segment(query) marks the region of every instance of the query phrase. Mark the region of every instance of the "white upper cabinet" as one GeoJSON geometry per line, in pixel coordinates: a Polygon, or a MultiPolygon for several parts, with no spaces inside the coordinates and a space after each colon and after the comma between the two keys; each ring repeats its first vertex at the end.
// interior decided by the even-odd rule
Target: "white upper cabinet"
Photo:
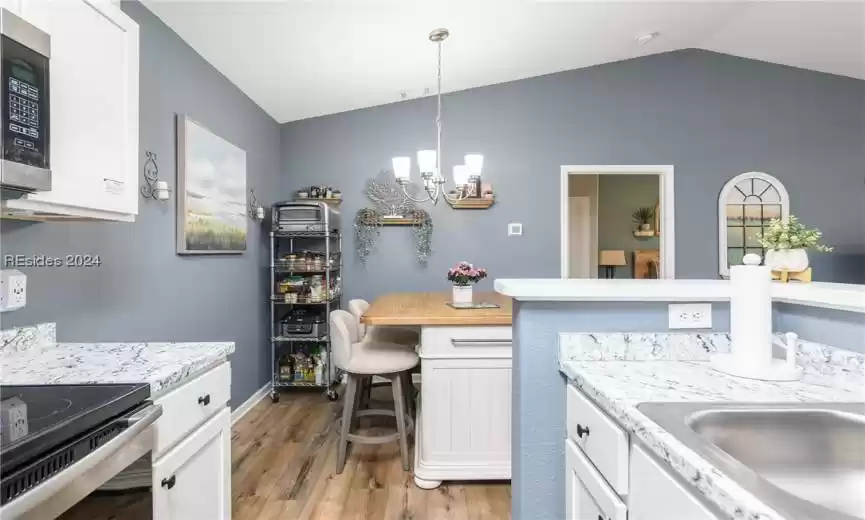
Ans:
{"type": "MultiPolygon", "coordinates": [[[[137,24],[122,12],[115,3],[105,0],[28,0],[19,4],[22,17],[51,35],[50,84],[50,145],[52,180],[52,191],[29,194],[19,199],[4,201],[4,213],[35,218],[75,218],[132,221],[138,211],[138,174],[139,40],[137,24]]],[[[1,0],[4,5],[18,3],[13,0],[1,0]]]]}

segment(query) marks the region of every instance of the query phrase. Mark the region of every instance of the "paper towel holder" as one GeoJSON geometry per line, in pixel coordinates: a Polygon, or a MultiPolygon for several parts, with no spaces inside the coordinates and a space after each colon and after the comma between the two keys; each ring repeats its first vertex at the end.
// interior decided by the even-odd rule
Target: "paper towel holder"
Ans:
{"type": "MultiPolygon", "coordinates": [[[[743,306],[760,300],[751,301],[746,295],[734,290],[731,299],[731,352],[714,354],[710,358],[711,366],[718,371],[738,377],[768,381],[794,381],[800,379],[803,369],[796,365],[796,353],[799,337],[794,333],[787,333],[785,343],[781,343],[771,335],[771,319],[765,332],[765,345],[760,338],[761,334],[755,331],[756,339],[751,332],[754,328],[762,328],[750,320],[761,319],[765,310],[767,320],[771,312],[771,299],[766,292],[765,309],[757,308],[755,313],[747,312],[743,306]],[[776,359],[772,356],[773,344],[778,344],[786,349],[786,360],[776,359]]],[[[771,275],[767,267],[759,265],[761,260],[758,255],[748,254],[743,259],[743,266],[739,266],[731,270],[731,283],[734,275],[739,282],[746,282],[745,273],[750,272],[751,278],[756,274],[755,284],[760,283],[771,284],[771,275]],[[766,276],[764,281],[758,273],[758,269],[766,276]]]]}

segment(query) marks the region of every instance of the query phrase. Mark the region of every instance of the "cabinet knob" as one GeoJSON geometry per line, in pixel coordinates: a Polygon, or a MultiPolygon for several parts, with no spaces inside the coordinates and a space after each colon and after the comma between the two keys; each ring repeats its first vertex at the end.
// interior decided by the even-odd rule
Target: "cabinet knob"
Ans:
{"type": "Polygon", "coordinates": [[[585,427],[578,423],[577,425],[576,432],[577,436],[582,439],[585,435],[586,438],[589,435],[590,431],[588,426],[585,426],[585,427]]]}
{"type": "Polygon", "coordinates": [[[161,487],[171,490],[174,487],[176,483],[176,479],[175,475],[170,476],[172,477],[167,478],[163,478],[161,482],[161,487]]]}
{"type": "Polygon", "coordinates": [[[203,396],[198,398],[198,403],[203,406],[206,406],[210,404],[210,394],[207,394],[203,396]]]}
{"type": "Polygon", "coordinates": [[[598,516],[598,520],[605,520],[602,515],[599,514],[598,516]]]}

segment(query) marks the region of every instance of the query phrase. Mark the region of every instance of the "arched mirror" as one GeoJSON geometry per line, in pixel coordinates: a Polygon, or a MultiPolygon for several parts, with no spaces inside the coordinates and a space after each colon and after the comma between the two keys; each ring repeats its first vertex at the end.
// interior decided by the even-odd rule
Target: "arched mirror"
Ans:
{"type": "Polygon", "coordinates": [[[759,242],[760,235],[773,218],[789,218],[789,198],[786,190],[781,182],[771,175],[760,172],[748,172],[735,177],[725,184],[719,198],[719,273],[725,277],[729,277],[729,266],[741,264],[745,254],[754,253],[763,257],[765,252],[759,242]]]}

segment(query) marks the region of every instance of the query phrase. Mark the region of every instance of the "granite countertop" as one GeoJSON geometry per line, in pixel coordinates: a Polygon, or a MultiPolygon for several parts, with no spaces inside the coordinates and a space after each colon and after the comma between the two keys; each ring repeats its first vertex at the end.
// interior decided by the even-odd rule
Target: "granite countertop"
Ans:
{"type": "Polygon", "coordinates": [[[234,342],[176,342],[98,343],[59,343],[55,341],[53,324],[44,324],[39,326],[3,331],[0,347],[0,378],[4,384],[53,384],[146,382],[150,384],[151,394],[155,396],[214,365],[224,362],[235,349],[234,342]]]}
{"type": "Polygon", "coordinates": [[[560,339],[560,368],[570,382],[586,394],[610,416],[642,442],[730,519],[767,520],[787,520],[784,516],[763,503],[638,410],[637,404],[649,402],[865,402],[865,355],[804,341],[800,342],[797,354],[804,371],[802,380],[794,382],[767,382],[740,378],[714,371],[707,360],[712,352],[729,352],[729,334],[561,334],[560,339]]]}

